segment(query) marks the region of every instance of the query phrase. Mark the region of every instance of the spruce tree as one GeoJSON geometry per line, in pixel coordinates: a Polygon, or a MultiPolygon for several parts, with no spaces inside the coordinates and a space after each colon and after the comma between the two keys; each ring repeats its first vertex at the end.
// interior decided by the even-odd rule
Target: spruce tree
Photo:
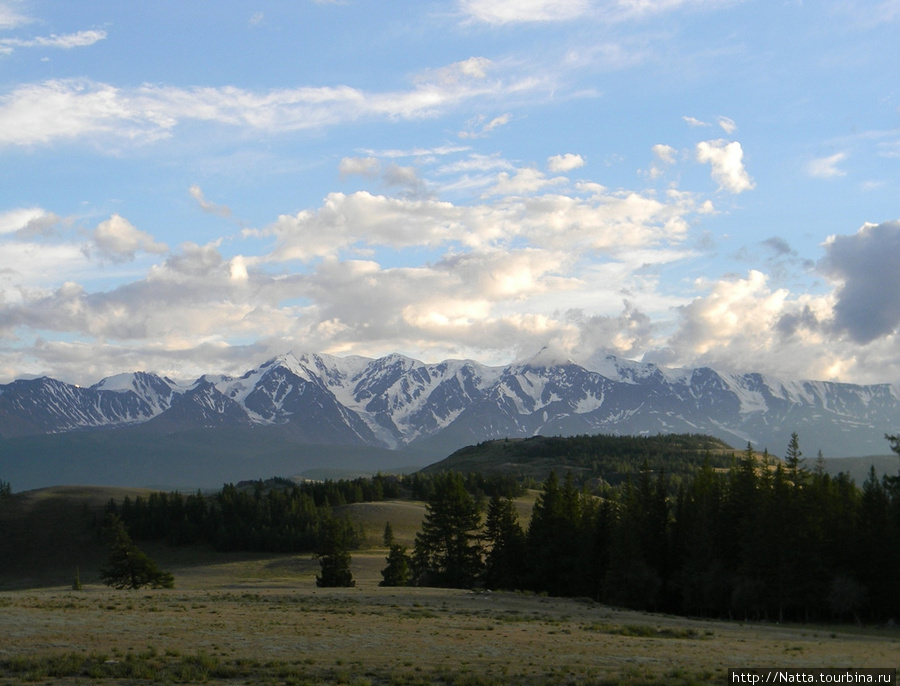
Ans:
{"type": "Polygon", "coordinates": [[[353,587],[355,584],[350,567],[351,555],[345,550],[335,550],[328,554],[321,555],[320,560],[321,574],[316,576],[316,583],[317,587],[353,587]]]}
{"type": "Polygon", "coordinates": [[[320,561],[321,574],[316,576],[316,586],[321,587],[354,587],[355,583],[350,568],[351,557],[348,551],[349,545],[349,538],[352,532],[347,529],[340,520],[330,519],[326,522],[323,537],[317,555],[320,561]]]}
{"type": "Polygon", "coordinates": [[[383,579],[379,584],[381,586],[392,587],[409,585],[412,578],[411,563],[405,547],[398,544],[392,544],[387,558],[387,565],[381,572],[383,579]]]}
{"type": "Polygon", "coordinates": [[[590,550],[593,529],[590,517],[585,516],[581,494],[576,488],[571,472],[567,473],[565,481],[561,487],[555,472],[551,472],[544,484],[540,495],[535,503],[527,534],[527,558],[531,574],[530,585],[533,590],[547,592],[553,595],[591,595],[594,586],[582,560],[590,550]]]}
{"type": "Polygon", "coordinates": [[[804,474],[803,465],[804,461],[799,445],[799,440],[797,432],[792,432],[788,447],[786,451],[784,461],[790,477],[796,484],[804,474]]]}
{"type": "Polygon", "coordinates": [[[525,583],[524,557],[525,547],[524,533],[518,522],[518,514],[512,499],[495,494],[489,502],[486,519],[484,539],[488,546],[485,564],[484,582],[487,587],[493,589],[519,589],[524,587],[525,583]]]}
{"type": "Polygon", "coordinates": [[[413,557],[413,563],[416,580],[419,584],[457,588],[471,587],[480,576],[482,564],[478,535],[480,527],[480,513],[474,499],[466,490],[462,476],[454,472],[437,475],[433,482],[433,492],[426,505],[426,511],[421,530],[416,536],[413,557]]]}

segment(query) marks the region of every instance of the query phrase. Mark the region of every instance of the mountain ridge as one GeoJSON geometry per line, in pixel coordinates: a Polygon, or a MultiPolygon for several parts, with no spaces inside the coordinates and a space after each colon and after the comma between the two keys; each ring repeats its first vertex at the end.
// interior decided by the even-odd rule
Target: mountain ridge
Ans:
{"type": "Polygon", "coordinates": [[[205,374],[187,385],[147,371],[116,374],[85,388],[46,377],[0,385],[0,438],[144,425],[150,433],[170,434],[190,429],[235,426],[286,425],[299,442],[348,445],[369,445],[396,450],[422,441],[444,443],[453,448],[491,438],[545,434],[599,433],[628,434],[703,432],[740,445],[745,442],[777,451],[784,436],[811,428],[831,436],[826,444],[843,456],[878,452],[884,433],[895,431],[900,421],[900,394],[889,384],[859,385],[825,381],[787,380],[757,373],[735,374],[704,367],[674,370],[604,354],[582,365],[542,351],[530,359],[503,366],[487,366],[473,360],[449,360],[428,364],[395,353],[381,358],[343,357],[314,353],[284,353],[238,376],[205,374]]]}

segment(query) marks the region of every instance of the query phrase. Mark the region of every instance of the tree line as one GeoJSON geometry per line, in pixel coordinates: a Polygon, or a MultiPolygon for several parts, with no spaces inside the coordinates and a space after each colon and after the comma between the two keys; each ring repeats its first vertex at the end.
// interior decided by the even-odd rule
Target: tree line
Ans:
{"type": "Polygon", "coordinates": [[[136,540],[162,540],[171,545],[209,545],[220,551],[311,552],[338,544],[348,548],[359,546],[364,534],[346,516],[334,515],[334,508],[350,503],[382,500],[400,496],[396,478],[379,475],[370,479],[295,483],[284,478],[241,485],[227,484],[214,495],[155,492],[147,496],[125,497],[120,504],[110,499],[105,512],[118,516],[136,540]]]}
{"type": "MultiPolygon", "coordinates": [[[[562,482],[554,473],[544,482],[527,527],[521,527],[513,499],[499,495],[490,498],[485,515],[457,473],[439,475],[411,554],[396,544],[391,547],[383,583],[527,590],[561,596],[587,596],[615,606],[691,615],[778,620],[883,620],[900,617],[900,476],[877,478],[873,469],[861,488],[846,475],[828,476],[821,458],[808,469],[794,433],[783,461],[755,454],[750,445],[727,469],[714,469],[707,460],[693,477],[683,479],[673,495],[666,472],[646,469],[600,497],[576,486],[570,473],[562,482]]],[[[888,436],[892,449],[900,455],[900,437],[888,436]]]]}

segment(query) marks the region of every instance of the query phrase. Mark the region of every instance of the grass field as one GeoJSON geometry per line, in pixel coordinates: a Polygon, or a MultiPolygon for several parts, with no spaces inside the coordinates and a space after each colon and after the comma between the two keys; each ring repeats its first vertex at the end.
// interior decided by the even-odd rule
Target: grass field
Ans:
{"type": "MultiPolygon", "coordinates": [[[[400,542],[410,543],[422,514],[420,504],[401,502],[349,506],[350,514],[366,526],[372,548],[352,555],[356,588],[319,590],[314,583],[319,564],[309,556],[237,555],[187,549],[145,548],[177,578],[175,590],[115,591],[96,583],[90,560],[82,571],[83,591],[70,590],[72,568],[66,558],[54,564],[51,550],[28,559],[45,566],[28,577],[30,586],[13,583],[18,572],[0,560],[0,620],[0,684],[270,683],[275,684],[443,684],[479,686],[488,684],[725,683],[728,667],[900,667],[900,633],[897,629],[734,623],[691,619],[618,610],[583,599],[557,599],[517,593],[492,593],[422,588],[390,589],[377,586],[386,551],[378,547],[384,522],[390,520],[400,542]],[[53,574],[66,579],[48,585],[53,574]]],[[[108,494],[86,489],[75,493],[43,493],[17,503],[16,519],[36,523],[36,513],[53,521],[55,508],[67,509],[75,522],[85,515],[84,502],[105,502],[108,494]]],[[[64,558],[80,546],[57,539],[57,553],[64,558]]],[[[80,528],[72,520],[61,526],[66,536],[75,536],[80,528]]],[[[8,529],[0,534],[4,547],[12,539],[8,529]]],[[[0,524],[12,523],[8,510],[0,524]]]]}

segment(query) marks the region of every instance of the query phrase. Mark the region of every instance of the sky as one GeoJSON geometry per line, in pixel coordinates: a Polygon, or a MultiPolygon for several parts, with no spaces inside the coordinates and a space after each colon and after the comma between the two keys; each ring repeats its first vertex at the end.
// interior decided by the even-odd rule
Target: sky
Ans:
{"type": "Polygon", "coordinates": [[[375,357],[397,352],[426,362],[467,358],[498,366],[527,358],[544,348],[578,362],[605,353],[656,364],[857,383],[900,383],[900,0],[357,0],[156,0],[145,4],[110,0],[0,0],[0,383],[44,374],[85,386],[117,372],[147,370],[186,380],[204,373],[241,373],[278,354],[294,351],[375,357]]]}

